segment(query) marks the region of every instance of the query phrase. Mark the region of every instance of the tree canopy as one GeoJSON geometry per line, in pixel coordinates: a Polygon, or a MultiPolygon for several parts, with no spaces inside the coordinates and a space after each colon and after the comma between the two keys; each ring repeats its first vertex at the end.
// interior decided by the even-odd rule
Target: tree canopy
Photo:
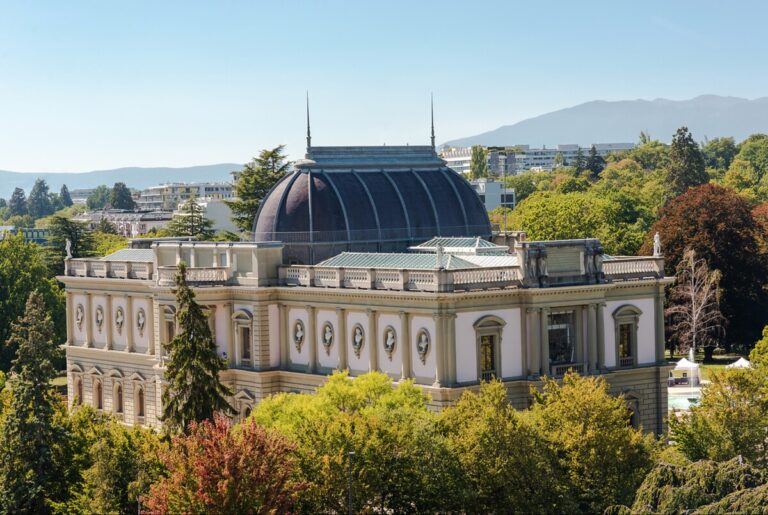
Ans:
{"type": "Polygon", "coordinates": [[[285,147],[281,145],[275,148],[262,150],[258,156],[244,166],[235,185],[235,200],[226,201],[233,213],[233,222],[243,233],[252,231],[255,218],[262,201],[277,182],[286,174],[289,165],[286,160],[285,147]]]}
{"type": "Polygon", "coordinates": [[[193,196],[183,203],[173,217],[166,228],[166,233],[170,236],[190,236],[195,237],[200,240],[207,240],[211,239],[214,233],[213,228],[213,222],[209,219],[205,217],[205,212],[202,206],[198,204],[196,198],[193,196]]]}
{"type": "Polygon", "coordinates": [[[132,210],[136,207],[130,189],[122,182],[116,182],[110,192],[109,199],[110,206],[114,209],[132,210]]]}
{"type": "Polygon", "coordinates": [[[471,148],[470,171],[470,175],[471,179],[477,179],[489,177],[488,162],[488,157],[487,152],[483,146],[479,145],[475,145],[471,148]]]}
{"type": "Polygon", "coordinates": [[[97,210],[104,209],[110,202],[112,191],[107,185],[98,185],[89,195],[86,200],[86,205],[89,210],[97,210]]]}

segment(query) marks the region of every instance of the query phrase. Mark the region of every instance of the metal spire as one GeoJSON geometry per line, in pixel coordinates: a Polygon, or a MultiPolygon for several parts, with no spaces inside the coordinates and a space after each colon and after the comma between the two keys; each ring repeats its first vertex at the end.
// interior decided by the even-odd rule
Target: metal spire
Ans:
{"type": "Polygon", "coordinates": [[[432,92],[430,96],[431,104],[431,145],[434,151],[435,147],[435,139],[434,118],[434,110],[433,99],[433,95],[432,92]]]}
{"type": "Polygon", "coordinates": [[[309,103],[308,90],[306,96],[306,106],[307,128],[307,134],[306,138],[307,152],[309,152],[311,147],[311,139],[310,122],[309,103]]]}

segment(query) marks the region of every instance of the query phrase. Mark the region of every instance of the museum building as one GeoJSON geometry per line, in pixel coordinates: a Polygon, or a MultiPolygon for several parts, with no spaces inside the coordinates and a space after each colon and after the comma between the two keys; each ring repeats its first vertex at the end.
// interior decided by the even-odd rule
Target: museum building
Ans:
{"type": "Polygon", "coordinates": [[[663,306],[665,279],[663,257],[606,256],[598,240],[528,241],[524,233],[493,234],[486,211],[470,185],[439,158],[433,146],[312,147],[308,138],[308,154],[266,196],[254,223],[253,242],[155,241],[150,248],[129,247],[102,258],[67,259],[61,281],[66,285],[68,397],[71,403],[88,403],[129,423],[159,428],[164,368],[163,344],[177,333],[173,287],[177,264],[183,261],[198,302],[207,307],[218,350],[230,362],[221,379],[234,390],[233,404],[244,417],[261,398],[277,392],[312,392],[334,370],[347,369],[353,377],[375,369],[389,375],[394,382],[410,378],[428,394],[435,409],[453,402],[466,390],[494,377],[503,381],[516,408],[525,408],[530,403],[530,386],[540,386],[542,376],[560,377],[571,369],[583,374],[605,376],[613,392],[625,394],[633,422],[656,434],[664,431],[667,406],[663,306]]]}

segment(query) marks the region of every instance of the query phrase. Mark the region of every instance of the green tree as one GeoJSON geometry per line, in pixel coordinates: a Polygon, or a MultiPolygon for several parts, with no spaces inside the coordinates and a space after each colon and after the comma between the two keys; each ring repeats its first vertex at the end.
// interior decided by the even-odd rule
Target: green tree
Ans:
{"type": "Polygon", "coordinates": [[[63,184],[60,189],[59,197],[60,197],[62,205],[65,207],[69,207],[73,205],[73,201],[72,201],[70,193],[66,184],[63,184]]]}
{"type": "Polygon", "coordinates": [[[213,222],[205,217],[203,208],[197,202],[194,195],[181,205],[169,223],[166,229],[169,235],[174,236],[190,236],[195,237],[200,240],[207,240],[211,239],[214,233],[212,228],[213,222]]]}
{"type": "Polygon", "coordinates": [[[107,256],[117,251],[128,247],[128,241],[125,237],[115,234],[98,231],[94,231],[92,235],[94,243],[94,253],[98,256],[107,256]]]}
{"type": "Polygon", "coordinates": [[[46,253],[50,270],[56,275],[61,275],[64,271],[64,260],[67,256],[66,252],[67,240],[71,243],[71,253],[73,258],[89,257],[94,255],[94,242],[92,232],[88,230],[85,224],[55,214],[50,220],[48,228],[49,232],[48,245],[46,253]]]}
{"type": "Polygon", "coordinates": [[[226,418],[217,414],[214,419],[190,425],[190,434],[174,437],[171,449],[162,456],[170,474],[152,486],[150,494],[144,503],[152,513],[268,514],[269,513],[292,513],[298,495],[304,488],[302,482],[296,480],[294,450],[296,446],[274,430],[263,429],[251,419],[234,428],[226,418]]]}
{"type": "Polygon", "coordinates": [[[347,513],[347,485],[350,467],[354,493],[352,511],[388,513],[456,512],[462,508],[465,488],[455,456],[435,424],[436,415],[427,409],[425,395],[409,381],[402,382],[393,388],[391,378],[378,372],[361,375],[352,380],[345,373],[334,373],[315,395],[280,394],[263,400],[255,409],[252,417],[261,425],[278,429],[297,445],[297,461],[300,477],[307,485],[307,489],[301,493],[297,511],[308,513],[328,512],[347,513]],[[351,463],[348,454],[351,450],[355,453],[351,463]]]}
{"type": "Polygon", "coordinates": [[[0,371],[8,371],[16,354],[16,348],[12,341],[8,339],[12,322],[24,314],[26,300],[32,292],[37,291],[44,297],[47,311],[54,323],[56,344],[64,342],[66,333],[65,302],[64,293],[48,270],[43,251],[39,246],[25,241],[22,234],[8,234],[0,242],[0,371]]]}
{"type": "Polygon", "coordinates": [[[233,222],[242,232],[252,232],[255,218],[262,201],[277,182],[284,177],[288,169],[284,145],[270,149],[262,150],[258,156],[244,166],[235,185],[235,200],[226,201],[233,213],[233,222]]]}
{"type": "Polygon", "coordinates": [[[111,189],[105,185],[100,185],[93,190],[86,200],[86,205],[89,210],[97,210],[104,209],[110,201],[111,195],[111,189]]]}
{"type": "Polygon", "coordinates": [[[470,173],[471,180],[489,177],[488,162],[488,157],[486,149],[480,145],[474,145],[471,150],[470,173]]]}
{"type": "Polygon", "coordinates": [[[9,210],[11,216],[22,216],[27,214],[27,203],[25,194],[23,189],[17,187],[14,190],[8,204],[9,210]]]}
{"type": "Polygon", "coordinates": [[[579,177],[586,167],[587,163],[581,147],[578,147],[576,154],[572,162],[567,163],[575,169],[575,176],[579,177]]]}
{"type": "Polygon", "coordinates": [[[630,413],[623,398],[611,396],[604,377],[581,377],[569,372],[563,379],[561,384],[554,380],[546,380],[541,393],[534,391],[534,403],[530,411],[530,416],[555,449],[571,489],[571,500],[576,503],[580,512],[597,513],[614,504],[629,504],[646,474],[653,465],[652,454],[654,450],[654,438],[629,425],[630,413]]]}
{"type": "Polygon", "coordinates": [[[764,134],[753,134],[738,145],[738,153],[735,158],[749,162],[761,178],[768,172],[768,135],[764,134]]]}
{"type": "Polygon", "coordinates": [[[721,463],[705,460],[689,464],[675,465],[660,462],[647,476],[640,487],[631,510],[631,514],[663,513],[667,514],[678,513],[716,514],[729,513],[763,513],[768,502],[768,475],[740,457],[721,463]]]}
{"type": "Polygon", "coordinates": [[[50,215],[54,212],[52,204],[51,204],[49,188],[45,180],[38,178],[35,182],[27,200],[27,213],[34,218],[39,218],[50,215]]]}
{"type": "Polygon", "coordinates": [[[557,152],[554,157],[553,162],[553,167],[556,169],[565,166],[565,161],[564,156],[561,152],[557,152]]]}
{"type": "Polygon", "coordinates": [[[724,170],[728,170],[738,151],[737,147],[732,137],[724,137],[722,138],[715,138],[711,140],[706,140],[702,148],[702,152],[704,155],[706,167],[709,167],[724,170]]]}
{"type": "Polygon", "coordinates": [[[7,208],[7,202],[5,199],[5,198],[0,197],[0,209],[5,208],[7,208]]]}
{"type": "Polygon", "coordinates": [[[90,465],[82,471],[82,482],[78,482],[78,488],[72,491],[67,512],[84,513],[131,513],[135,511],[139,497],[148,494],[151,483],[160,479],[164,469],[159,454],[165,449],[155,431],[138,428],[128,428],[112,418],[100,428],[99,435],[88,449],[90,465]]]}
{"type": "Polygon", "coordinates": [[[760,179],[760,176],[753,166],[746,160],[737,159],[732,161],[723,178],[723,184],[746,196],[749,200],[756,200],[757,196],[757,190],[760,179]]]}
{"type": "Polygon", "coordinates": [[[195,294],[186,282],[186,266],[180,262],[177,273],[175,294],[178,310],[177,316],[179,332],[170,342],[164,343],[164,349],[168,356],[166,363],[165,377],[168,385],[162,396],[163,412],[162,419],[167,432],[173,434],[187,431],[191,423],[211,419],[215,412],[234,413],[227,399],[232,392],[220,382],[219,373],[226,368],[226,361],[217,354],[216,346],[208,321],[208,314],[195,300],[195,294]]]}
{"type": "Polygon", "coordinates": [[[671,437],[682,452],[691,460],[709,459],[717,461],[725,461],[740,455],[763,468],[768,465],[768,453],[766,445],[768,434],[768,392],[765,385],[768,378],[765,368],[750,369],[731,368],[710,373],[710,382],[702,391],[702,398],[698,405],[692,406],[689,412],[669,419],[671,437]]]}
{"type": "Polygon", "coordinates": [[[669,151],[669,161],[667,178],[670,190],[673,196],[680,195],[690,188],[707,183],[709,178],[706,172],[704,158],[699,147],[686,127],[680,127],[673,138],[669,151]]]}
{"type": "Polygon", "coordinates": [[[768,368],[768,326],[763,328],[762,334],[762,338],[758,340],[749,355],[749,360],[753,366],[764,367],[768,368]]]}
{"type": "Polygon", "coordinates": [[[641,139],[641,144],[628,152],[625,158],[632,159],[638,163],[646,170],[653,170],[665,168],[669,165],[669,147],[657,140],[650,140],[643,142],[641,139]]]}
{"type": "Polygon", "coordinates": [[[0,507],[7,513],[46,513],[50,511],[48,496],[58,489],[59,467],[54,458],[54,446],[64,443],[65,435],[53,423],[56,401],[50,382],[57,374],[52,362],[59,349],[54,342],[54,328],[52,320],[47,313],[44,298],[39,292],[33,292],[26,303],[24,316],[12,325],[10,343],[18,348],[8,383],[11,389],[12,398],[10,407],[5,416],[0,435],[0,507]]]}
{"type": "Polygon", "coordinates": [[[600,174],[606,165],[605,159],[597,153],[595,145],[592,145],[589,152],[585,167],[589,172],[589,180],[595,181],[599,179],[600,174]]]}
{"type": "Polygon", "coordinates": [[[455,405],[444,410],[440,416],[440,424],[447,435],[450,447],[457,457],[461,466],[466,497],[462,506],[467,513],[512,513],[518,511],[528,513],[573,513],[576,506],[569,494],[568,479],[559,465],[556,449],[550,445],[545,434],[540,431],[525,414],[514,409],[509,402],[506,389],[500,381],[482,384],[479,393],[466,391],[455,405]]]}
{"type": "Polygon", "coordinates": [[[95,228],[95,231],[110,234],[117,235],[117,227],[106,218],[102,217],[99,221],[95,228]]]}
{"type": "Polygon", "coordinates": [[[110,192],[109,201],[113,209],[133,210],[136,207],[130,189],[122,182],[116,182],[110,192]]]}

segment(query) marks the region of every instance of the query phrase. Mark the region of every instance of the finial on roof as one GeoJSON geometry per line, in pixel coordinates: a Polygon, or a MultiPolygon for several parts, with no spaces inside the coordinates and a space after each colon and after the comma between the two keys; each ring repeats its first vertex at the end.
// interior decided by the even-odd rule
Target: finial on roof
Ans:
{"type": "Polygon", "coordinates": [[[434,118],[434,110],[433,99],[433,95],[432,92],[430,97],[431,103],[431,145],[434,150],[435,148],[435,139],[434,118]]]}
{"type": "Polygon", "coordinates": [[[307,127],[307,133],[306,140],[307,148],[307,152],[309,152],[311,147],[311,139],[310,122],[309,103],[308,90],[306,96],[306,105],[307,127]]]}

